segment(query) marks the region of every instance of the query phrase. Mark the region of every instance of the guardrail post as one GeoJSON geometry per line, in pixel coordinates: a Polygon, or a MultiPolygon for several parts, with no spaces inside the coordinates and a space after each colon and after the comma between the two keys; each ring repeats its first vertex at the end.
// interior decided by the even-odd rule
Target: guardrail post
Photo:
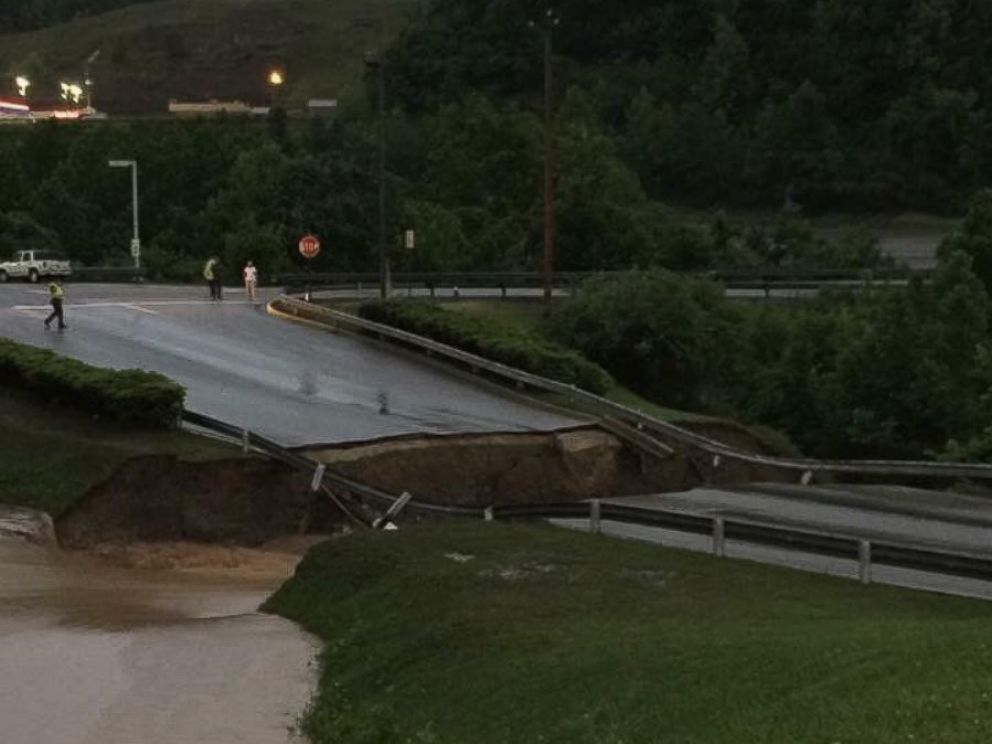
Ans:
{"type": "Polygon", "coordinates": [[[311,485],[311,491],[316,492],[320,489],[326,469],[326,465],[322,463],[315,468],[311,485]]]}
{"type": "Polygon", "coordinates": [[[457,301],[458,300],[460,299],[460,291],[458,286],[454,286],[453,289],[453,299],[457,301]]]}
{"type": "Polygon", "coordinates": [[[242,429],[242,445],[243,453],[247,454],[250,450],[250,432],[246,429],[242,429]]]}
{"type": "Polygon", "coordinates": [[[599,499],[592,499],[590,502],[590,532],[593,534],[601,534],[601,503],[599,499]]]}
{"type": "Polygon", "coordinates": [[[859,540],[858,545],[859,575],[859,579],[862,584],[870,584],[872,580],[871,553],[871,543],[867,540],[859,540]]]}
{"type": "Polygon", "coordinates": [[[485,508],[483,513],[484,521],[491,522],[495,520],[494,513],[492,505],[485,508]]]}
{"type": "Polygon", "coordinates": [[[401,496],[394,501],[382,516],[374,520],[372,525],[373,529],[390,529],[389,526],[392,522],[411,500],[413,495],[409,492],[404,492],[401,496]]]}
{"type": "Polygon", "coordinates": [[[435,298],[435,286],[433,282],[428,282],[428,287],[431,299],[435,298]]]}
{"type": "Polygon", "coordinates": [[[725,557],[725,523],[723,517],[715,517],[713,520],[713,555],[720,558],[725,557]]]}
{"type": "Polygon", "coordinates": [[[505,283],[501,283],[500,285],[501,293],[501,299],[505,300],[507,297],[507,288],[505,283]]]}

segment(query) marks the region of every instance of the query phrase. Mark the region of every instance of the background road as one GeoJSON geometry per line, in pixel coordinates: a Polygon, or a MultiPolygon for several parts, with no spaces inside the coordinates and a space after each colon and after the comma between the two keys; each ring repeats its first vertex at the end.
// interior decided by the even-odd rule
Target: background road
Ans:
{"type": "MultiPolygon", "coordinates": [[[[869,486],[845,485],[810,487],[776,484],[749,484],[731,488],[700,488],[682,493],[616,498],[610,502],[646,508],[782,525],[852,537],[975,555],[992,556],[992,499],[894,486],[869,486]]],[[[858,561],[727,540],[726,556],[857,579],[858,561]]],[[[872,570],[873,582],[992,599],[992,582],[874,564],[872,570]]],[[[651,527],[603,521],[602,534],[660,544],[669,547],[705,552],[712,551],[712,537],[651,527]]],[[[588,520],[552,520],[559,525],[579,529],[588,529],[588,520]]]]}
{"type": "Polygon", "coordinates": [[[45,331],[41,322],[48,312],[46,287],[12,283],[0,286],[0,334],[102,366],[151,369],[167,375],[188,387],[188,408],[251,429],[289,446],[362,440],[412,433],[449,433],[495,431],[548,430],[574,425],[577,421],[500,396],[428,364],[399,356],[361,339],[317,330],[266,316],[264,304],[249,306],[242,291],[228,290],[223,303],[210,303],[205,288],[119,285],[67,285],[67,332],[45,331]]]}

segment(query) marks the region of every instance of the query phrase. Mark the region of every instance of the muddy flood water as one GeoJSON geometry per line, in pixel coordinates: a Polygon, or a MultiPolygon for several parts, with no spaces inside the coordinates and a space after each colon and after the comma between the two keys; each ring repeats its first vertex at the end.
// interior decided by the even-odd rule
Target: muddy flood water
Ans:
{"type": "Polygon", "coordinates": [[[50,544],[34,544],[20,536],[33,528],[21,513],[0,511],[0,743],[11,744],[275,744],[300,741],[294,734],[295,723],[308,702],[315,681],[317,641],[289,621],[256,612],[259,606],[285,578],[269,572],[240,575],[237,569],[209,576],[175,571],[111,567],[88,556],[63,554],[50,544]]]}

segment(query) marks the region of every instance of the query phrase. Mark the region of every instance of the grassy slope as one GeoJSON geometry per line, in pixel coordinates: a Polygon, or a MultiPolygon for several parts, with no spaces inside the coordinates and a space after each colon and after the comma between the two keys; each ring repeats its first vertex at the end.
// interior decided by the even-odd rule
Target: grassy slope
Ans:
{"type": "Polygon", "coordinates": [[[0,393],[0,503],[31,507],[59,516],[89,489],[107,478],[130,457],[153,454],[174,454],[189,459],[237,456],[239,450],[226,444],[180,432],[131,431],[94,421],[83,416],[40,404],[26,396],[4,388],[0,393]]]}
{"type": "Polygon", "coordinates": [[[992,625],[992,604],[880,587],[863,587],[854,582],[582,535],[548,527],[486,524],[406,528],[397,533],[371,533],[329,542],[314,550],[266,608],[297,620],[327,641],[318,697],[304,725],[314,742],[588,743],[891,742],[979,742],[992,738],[992,669],[987,632],[992,625]],[[464,564],[447,556],[475,556],[464,564]]]}
{"type": "Polygon", "coordinates": [[[168,99],[214,96],[221,99],[252,96],[257,104],[265,101],[264,70],[277,63],[286,67],[289,81],[281,95],[298,102],[311,97],[338,97],[357,90],[363,70],[362,53],[376,46],[379,30],[355,25],[363,19],[383,18],[385,39],[394,34],[415,0],[163,0],[133,6],[29,33],[0,36],[0,74],[25,72],[36,76],[34,95],[50,98],[59,77],[81,78],[84,60],[97,48],[103,51],[93,68],[98,106],[146,97],[146,105],[156,104],[153,111],[164,113],[168,99]]]}

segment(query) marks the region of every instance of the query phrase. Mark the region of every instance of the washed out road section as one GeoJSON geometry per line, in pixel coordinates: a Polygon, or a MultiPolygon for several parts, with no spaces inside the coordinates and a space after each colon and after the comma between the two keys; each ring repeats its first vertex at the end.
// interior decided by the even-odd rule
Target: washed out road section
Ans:
{"type": "Polygon", "coordinates": [[[44,331],[45,289],[12,283],[0,287],[0,335],[41,346],[93,364],[121,368],[136,367],[158,371],[182,383],[188,389],[188,407],[292,445],[357,441],[413,433],[445,434],[502,431],[547,431],[574,425],[577,421],[497,394],[427,363],[398,355],[374,343],[355,337],[335,334],[268,317],[263,304],[248,305],[242,291],[228,291],[225,303],[210,303],[204,289],[189,287],[68,285],[67,332],[44,331]]]}

